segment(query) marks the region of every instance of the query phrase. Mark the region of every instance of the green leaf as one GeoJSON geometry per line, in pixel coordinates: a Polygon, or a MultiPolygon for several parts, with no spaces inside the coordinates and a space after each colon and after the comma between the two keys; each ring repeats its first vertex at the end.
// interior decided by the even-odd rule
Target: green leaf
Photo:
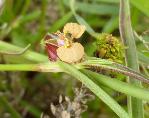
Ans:
{"type": "MultiPolygon", "coordinates": [[[[142,12],[147,16],[149,17],[149,1],[147,0],[130,0],[130,3],[142,12]]],[[[119,3],[119,0],[94,0],[98,2],[111,3],[119,3]]]]}
{"type": "Polygon", "coordinates": [[[96,34],[97,34],[90,26],[81,16],[77,15],[75,11],[75,6],[74,8],[75,4],[75,0],[71,0],[70,3],[70,7],[72,12],[76,19],[80,24],[85,25],[86,29],[87,32],[92,36],[96,38],[96,34]]]}
{"type": "Polygon", "coordinates": [[[20,16],[20,20],[19,18],[18,23],[22,24],[23,22],[23,24],[26,23],[30,22],[31,21],[36,20],[40,17],[41,11],[40,10],[36,10],[32,12],[31,13],[20,16]]]}
{"type": "Polygon", "coordinates": [[[110,87],[110,88],[122,93],[124,93],[131,96],[141,99],[149,101],[149,91],[146,89],[133,85],[126,83],[116,79],[117,78],[111,78],[107,76],[101,75],[103,74],[98,74],[94,72],[87,70],[83,70],[84,74],[88,75],[92,80],[96,80],[97,82],[106,86],[110,87]]]}
{"type": "Polygon", "coordinates": [[[75,15],[76,20],[80,23],[79,24],[85,25],[86,29],[86,30],[91,36],[96,37],[96,33],[89,25],[82,17],[76,14],[75,15]]]}
{"type": "Polygon", "coordinates": [[[149,0],[130,0],[131,3],[137,8],[141,11],[146,15],[149,17],[149,0]]]}
{"type": "MultiPolygon", "coordinates": [[[[120,13],[119,17],[120,19],[119,26],[121,38],[123,40],[124,44],[124,46],[129,47],[126,50],[125,56],[126,60],[126,62],[127,66],[135,70],[135,71],[139,71],[139,67],[137,53],[136,47],[135,40],[133,33],[132,27],[131,26],[130,13],[129,0],[120,0],[120,13]]],[[[130,117],[137,118],[143,118],[143,108],[142,101],[140,99],[132,98],[134,97],[129,97],[128,102],[128,108],[130,117]]],[[[139,86],[141,86],[141,82],[136,80],[129,79],[129,83],[139,86]]]]}
{"type": "Polygon", "coordinates": [[[91,3],[93,4],[82,2],[77,2],[76,5],[79,11],[86,13],[94,14],[103,15],[118,15],[118,7],[114,5],[101,4],[97,4],[91,3]]]}
{"type": "Polygon", "coordinates": [[[0,23],[8,22],[12,22],[11,21],[14,17],[15,13],[13,11],[13,1],[6,0],[4,1],[4,5],[3,8],[4,6],[2,14],[0,16],[0,23]]]}
{"type": "Polygon", "coordinates": [[[140,61],[146,64],[149,64],[149,57],[138,51],[137,53],[138,55],[139,61],[140,61]]]}
{"type": "Polygon", "coordinates": [[[50,27],[49,32],[57,32],[55,31],[60,30],[60,28],[64,26],[69,20],[73,15],[72,12],[68,12],[68,13],[58,20],[50,27]]]}
{"type": "MultiPolygon", "coordinates": [[[[80,11],[84,13],[92,14],[103,15],[118,15],[118,7],[115,5],[102,4],[98,4],[83,2],[78,2],[78,0],[75,4],[75,7],[77,11],[80,11]]],[[[69,2],[70,4],[71,0],[64,0],[64,4],[68,6],[69,8],[69,2]]]]}
{"type": "Polygon", "coordinates": [[[119,17],[112,17],[105,25],[103,28],[102,32],[111,33],[116,29],[117,29],[119,24],[118,23],[119,17]]]}
{"type": "Polygon", "coordinates": [[[20,104],[28,110],[26,111],[28,111],[35,116],[35,117],[40,118],[42,111],[40,110],[36,107],[25,101],[21,101],[21,103],[20,104]]]}
{"type": "Polygon", "coordinates": [[[119,0],[93,0],[99,2],[112,3],[119,3],[119,0]]]}
{"type": "MultiPolygon", "coordinates": [[[[22,57],[31,61],[38,62],[43,62],[48,61],[48,57],[47,57],[44,55],[31,51],[27,50],[29,51],[27,51],[19,57],[22,57]]],[[[21,48],[16,46],[5,42],[4,41],[0,41],[0,51],[7,51],[5,52],[9,51],[7,52],[11,51],[15,51],[13,52],[17,51],[17,52],[23,49],[21,48]]],[[[11,57],[14,57],[12,56],[5,56],[8,58],[9,57],[11,60],[11,57]]]]}
{"type": "MultiPolygon", "coordinates": [[[[58,64],[53,62],[45,62],[47,63],[35,64],[0,64],[0,71],[31,71],[46,72],[62,72],[62,70],[60,69],[58,64]]],[[[80,67],[76,65],[76,67],[80,69],[80,67]]]]}
{"type": "Polygon", "coordinates": [[[79,71],[74,67],[70,65],[60,61],[58,63],[61,69],[65,71],[67,73],[78,79],[80,81],[88,88],[97,96],[106,104],[120,117],[123,118],[129,118],[127,112],[112,98],[104,91],[96,84],[85,75],[79,71]]]}
{"type": "Polygon", "coordinates": [[[20,114],[13,108],[6,98],[7,97],[5,97],[2,95],[0,95],[0,107],[4,106],[2,107],[11,114],[11,118],[22,118],[20,114]]]}

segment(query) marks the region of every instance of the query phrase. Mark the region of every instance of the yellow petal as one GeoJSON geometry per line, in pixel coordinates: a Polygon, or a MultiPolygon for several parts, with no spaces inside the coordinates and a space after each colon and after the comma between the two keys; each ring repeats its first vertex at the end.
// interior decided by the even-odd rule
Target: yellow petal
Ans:
{"type": "Polygon", "coordinates": [[[63,31],[64,33],[68,33],[72,34],[72,37],[75,38],[80,38],[85,31],[85,29],[86,29],[84,25],[80,25],[76,23],[68,23],[64,26],[63,31]]]}
{"type": "Polygon", "coordinates": [[[57,50],[57,54],[59,58],[63,61],[68,63],[72,63],[77,62],[83,58],[84,54],[84,47],[79,43],[72,43],[72,46],[68,48],[66,48],[63,46],[59,47],[57,50]]]}

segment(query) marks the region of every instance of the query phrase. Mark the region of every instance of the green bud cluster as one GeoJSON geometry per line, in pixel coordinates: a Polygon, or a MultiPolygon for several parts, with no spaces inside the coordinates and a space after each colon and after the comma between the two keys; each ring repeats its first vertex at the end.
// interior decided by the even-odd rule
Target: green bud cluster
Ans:
{"type": "Polygon", "coordinates": [[[119,40],[119,39],[113,36],[112,35],[112,34],[103,33],[101,34],[97,37],[96,46],[97,46],[96,55],[96,56],[100,58],[107,59],[120,63],[124,62],[123,61],[123,57],[124,57],[123,53],[124,47],[120,41],[119,40]]]}

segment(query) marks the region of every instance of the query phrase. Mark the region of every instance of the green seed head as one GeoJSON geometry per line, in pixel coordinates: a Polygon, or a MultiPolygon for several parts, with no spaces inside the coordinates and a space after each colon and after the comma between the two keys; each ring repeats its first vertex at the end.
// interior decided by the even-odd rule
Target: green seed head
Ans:
{"type": "Polygon", "coordinates": [[[112,34],[103,33],[101,34],[97,37],[96,46],[97,44],[96,56],[100,58],[108,59],[116,62],[122,63],[123,61],[123,56],[124,58],[123,53],[124,47],[120,41],[119,40],[119,39],[113,36],[112,35],[112,34]]]}

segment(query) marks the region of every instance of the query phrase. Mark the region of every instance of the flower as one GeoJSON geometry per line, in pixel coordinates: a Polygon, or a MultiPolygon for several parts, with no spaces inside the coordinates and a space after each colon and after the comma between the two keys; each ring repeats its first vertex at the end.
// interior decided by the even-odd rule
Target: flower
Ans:
{"type": "Polygon", "coordinates": [[[47,51],[49,59],[49,60],[54,61],[56,61],[58,58],[56,50],[58,49],[58,44],[55,38],[57,37],[53,37],[56,35],[50,34],[49,33],[45,35],[44,39],[45,47],[47,51]]]}
{"type": "Polygon", "coordinates": [[[86,29],[84,25],[80,25],[76,23],[68,23],[64,26],[63,31],[65,34],[70,33],[71,34],[73,38],[80,38],[85,31],[85,29],[86,29]]]}
{"type": "Polygon", "coordinates": [[[57,54],[59,58],[63,61],[68,63],[72,63],[77,62],[83,58],[84,54],[84,47],[79,43],[72,43],[71,47],[65,48],[67,47],[62,46],[57,49],[57,54]]]}
{"type": "Polygon", "coordinates": [[[52,61],[56,61],[58,59],[57,52],[58,47],[55,45],[50,44],[46,44],[46,48],[48,55],[49,59],[52,61]]]}
{"type": "Polygon", "coordinates": [[[74,63],[79,61],[83,58],[84,54],[84,47],[79,43],[74,42],[73,40],[74,38],[78,38],[83,34],[85,30],[85,26],[77,24],[78,23],[68,23],[64,26],[63,31],[63,33],[59,31],[58,31],[55,33],[49,33],[45,35],[44,40],[45,47],[47,51],[49,58],[52,61],[57,61],[57,59],[59,59],[65,62],[70,63],[74,63]]]}

